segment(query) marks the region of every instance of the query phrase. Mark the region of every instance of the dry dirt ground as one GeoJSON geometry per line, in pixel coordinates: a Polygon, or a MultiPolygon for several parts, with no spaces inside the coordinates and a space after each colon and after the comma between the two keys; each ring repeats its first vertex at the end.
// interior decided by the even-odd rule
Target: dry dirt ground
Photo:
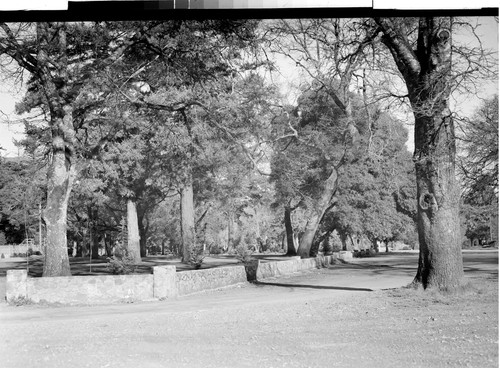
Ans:
{"type": "Polygon", "coordinates": [[[498,252],[464,252],[464,269],[471,286],[460,295],[443,295],[400,288],[412,280],[416,267],[417,255],[412,253],[384,255],[358,260],[352,264],[343,264],[254,284],[198,294],[170,301],[102,306],[59,307],[29,306],[15,307],[0,303],[0,367],[298,367],[498,367],[498,252]]]}

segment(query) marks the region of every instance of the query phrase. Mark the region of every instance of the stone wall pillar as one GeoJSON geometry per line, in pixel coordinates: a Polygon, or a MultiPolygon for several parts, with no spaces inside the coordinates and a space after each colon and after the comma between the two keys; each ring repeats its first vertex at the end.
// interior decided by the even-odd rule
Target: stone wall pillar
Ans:
{"type": "Polygon", "coordinates": [[[351,251],[343,251],[339,252],[339,259],[344,261],[348,261],[352,260],[353,256],[351,251]]]}
{"type": "Polygon", "coordinates": [[[153,294],[154,298],[161,299],[175,298],[178,294],[177,280],[176,273],[176,266],[158,266],[153,268],[153,294]]]}
{"type": "Polygon", "coordinates": [[[6,276],[6,299],[8,303],[14,303],[18,302],[23,299],[28,300],[27,289],[27,270],[8,270],[6,276]]]}

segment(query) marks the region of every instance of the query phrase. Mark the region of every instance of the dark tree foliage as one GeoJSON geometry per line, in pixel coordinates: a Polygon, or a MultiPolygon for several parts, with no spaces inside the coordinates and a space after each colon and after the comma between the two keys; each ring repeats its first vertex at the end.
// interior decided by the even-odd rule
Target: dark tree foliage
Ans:
{"type": "Polygon", "coordinates": [[[466,204],[476,205],[481,206],[494,204],[498,199],[498,102],[498,94],[490,99],[486,100],[471,119],[467,119],[459,123],[460,130],[459,133],[459,147],[463,149],[459,155],[460,171],[463,179],[464,191],[462,195],[466,204]]]}
{"type": "Polygon", "coordinates": [[[9,244],[19,244],[27,238],[35,238],[38,233],[39,210],[39,206],[45,199],[44,191],[46,190],[44,183],[43,176],[38,171],[37,162],[26,158],[0,158],[0,231],[5,235],[5,241],[9,244]]]}
{"type": "Polygon", "coordinates": [[[480,241],[484,243],[493,241],[498,238],[492,234],[492,222],[498,218],[498,94],[489,99],[484,101],[472,118],[462,120],[459,125],[459,154],[458,159],[463,188],[461,210],[462,229],[469,242],[480,241]]]}

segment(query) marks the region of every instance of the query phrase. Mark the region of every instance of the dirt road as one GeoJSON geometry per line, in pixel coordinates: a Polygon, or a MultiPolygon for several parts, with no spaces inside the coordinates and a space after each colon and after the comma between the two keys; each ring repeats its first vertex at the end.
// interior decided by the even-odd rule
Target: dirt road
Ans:
{"type": "Polygon", "coordinates": [[[174,301],[92,307],[69,307],[51,308],[36,306],[11,307],[0,304],[0,367],[7,367],[309,367],[498,367],[498,252],[466,252],[464,256],[466,274],[474,286],[460,297],[417,293],[406,290],[382,290],[403,286],[411,281],[415,272],[417,254],[395,254],[359,260],[354,264],[335,265],[328,269],[316,270],[291,277],[268,280],[262,283],[184,297],[174,301]]]}

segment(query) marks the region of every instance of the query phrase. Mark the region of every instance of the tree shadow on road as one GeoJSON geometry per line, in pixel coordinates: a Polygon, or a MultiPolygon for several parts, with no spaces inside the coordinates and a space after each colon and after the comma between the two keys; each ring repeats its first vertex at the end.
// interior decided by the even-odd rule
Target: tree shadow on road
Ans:
{"type": "Polygon", "coordinates": [[[262,287],[267,286],[272,286],[292,288],[299,288],[322,289],[332,290],[353,291],[373,291],[372,289],[366,288],[343,287],[337,286],[312,285],[296,284],[277,283],[273,282],[269,282],[253,281],[252,284],[262,287]]]}

